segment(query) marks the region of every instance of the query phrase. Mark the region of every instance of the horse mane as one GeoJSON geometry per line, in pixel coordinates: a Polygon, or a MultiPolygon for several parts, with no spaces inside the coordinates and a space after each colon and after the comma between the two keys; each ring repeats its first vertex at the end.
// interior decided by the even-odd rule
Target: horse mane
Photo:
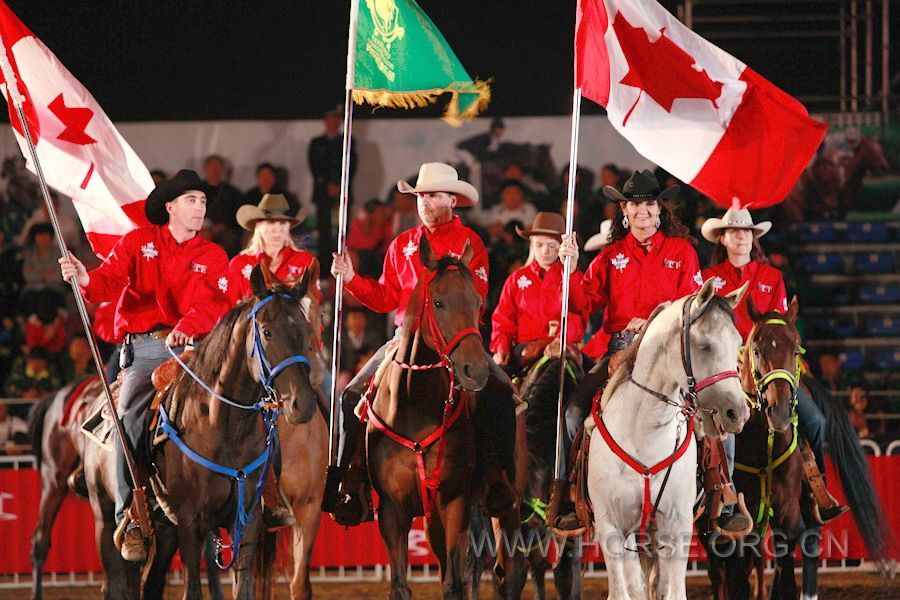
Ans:
{"type": "MultiPolygon", "coordinates": [[[[217,381],[222,368],[224,358],[228,356],[234,327],[238,321],[246,312],[250,304],[248,300],[243,300],[228,312],[213,328],[199,346],[190,367],[200,379],[211,384],[217,381]]],[[[185,378],[188,384],[190,395],[205,392],[193,378],[185,378]]]]}
{"type": "Polygon", "coordinates": [[[623,382],[630,378],[634,367],[639,349],[647,331],[657,316],[673,302],[669,301],[661,304],[654,309],[643,328],[633,343],[618,353],[618,365],[616,370],[606,387],[604,398],[609,398],[623,382]]]}

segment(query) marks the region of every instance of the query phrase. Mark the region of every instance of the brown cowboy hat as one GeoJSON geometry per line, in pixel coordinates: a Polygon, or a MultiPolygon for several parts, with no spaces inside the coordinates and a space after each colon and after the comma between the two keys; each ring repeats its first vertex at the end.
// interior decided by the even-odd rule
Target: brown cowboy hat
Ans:
{"type": "Polygon", "coordinates": [[[306,218],[306,209],[302,207],[296,216],[289,215],[290,206],[284,194],[265,194],[258,205],[244,205],[239,208],[235,218],[242,228],[250,231],[254,230],[256,222],[266,220],[289,221],[292,228],[303,222],[306,218]]]}
{"type": "Polygon", "coordinates": [[[534,235],[545,235],[561,239],[566,231],[566,226],[564,217],[558,213],[548,212],[538,212],[533,221],[530,228],[524,229],[517,226],[515,228],[518,235],[524,239],[528,239],[534,235]]]}
{"type": "Polygon", "coordinates": [[[479,195],[475,187],[467,182],[460,180],[456,169],[446,163],[425,163],[421,165],[415,187],[411,186],[404,180],[397,181],[397,188],[400,192],[411,194],[430,192],[443,192],[457,195],[457,207],[473,206],[478,200],[479,195]]]}

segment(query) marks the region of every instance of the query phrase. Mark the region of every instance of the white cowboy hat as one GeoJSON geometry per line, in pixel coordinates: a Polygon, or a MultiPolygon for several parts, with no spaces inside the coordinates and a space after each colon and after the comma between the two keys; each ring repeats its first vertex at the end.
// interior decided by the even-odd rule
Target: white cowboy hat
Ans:
{"type": "Polygon", "coordinates": [[[609,243],[609,238],[612,222],[609,218],[601,222],[599,233],[593,235],[587,240],[584,246],[584,251],[594,251],[602,249],[609,243]]]}
{"type": "Polygon", "coordinates": [[[756,239],[766,234],[770,229],[773,224],[769,221],[765,221],[755,224],[748,209],[733,206],[720,218],[711,218],[706,220],[701,227],[702,236],[707,240],[713,243],[717,243],[724,230],[731,228],[752,230],[756,239]]]}
{"type": "Polygon", "coordinates": [[[478,193],[474,186],[464,181],[460,180],[457,171],[452,166],[442,163],[425,163],[421,165],[415,187],[410,186],[405,180],[397,181],[397,188],[400,192],[411,194],[430,192],[444,192],[454,194],[458,197],[457,206],[473,206],[478,200],[478,193]]]}
{"type": "Polygon", "coordinates": [[[266,220],[290,221],[292,229],[306,220],[307,212],[305,208],[301,208],[295,216],[288,214],[290,207],[286,197],[282,194],[264,194],[258,205],[247,204],[240,207],[236,214],[236,220],[241,227],[250,231],[254,230],[256,222],[266,220]]]}

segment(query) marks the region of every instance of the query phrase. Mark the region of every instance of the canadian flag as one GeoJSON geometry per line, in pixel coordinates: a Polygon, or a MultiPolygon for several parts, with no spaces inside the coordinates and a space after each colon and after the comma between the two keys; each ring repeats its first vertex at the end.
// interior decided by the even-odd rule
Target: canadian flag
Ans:
{"type": "MultiPolygon", "coordinates": [[[[72,199],[91,246],[98,256],[105,257],[119,238],[136,227],[148,224],[144,212],[144,201],[154,185],[148,170],[117,130],[93,97],[70,73],[38,38],[0,0],[0,32],[3,48],[18,81],[18,90],[24,98],[24,113],[48,185],[72,199]]],[[[0,75],[0,89],[7,101],[10,120],[29,169],[35,171],[17,112],[11,100],[5,79],[0,75]]]]}
{"type": "Polygon", "coordinates": [[[742,205],[760,208],[783,201],[821,143],[827,126],[810,118],[803,105],[733,57],[688,29],[654,0],[579,0],[575,36],[576,84],[584,96],[606,107],[610,123],[644,156],[727,208],[737,198],[742,205]]]}

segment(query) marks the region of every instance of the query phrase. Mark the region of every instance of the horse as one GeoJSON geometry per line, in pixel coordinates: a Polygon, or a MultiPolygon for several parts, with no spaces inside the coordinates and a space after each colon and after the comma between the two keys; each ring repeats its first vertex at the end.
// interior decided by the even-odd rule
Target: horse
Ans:
{"type": "MultiPolygon", "coordinates": [[[[149,460],[156,469],[150,479],[159,505],[168,520],[157,521],[156,558],[143,574],[149,584],[161,578],[177,549],[187,572],[184,598],[201,598],[200,559],[208,532],[227,526],[232,540],[232,559],[235,569],[235,598],[250,598],[254,593],[251,571],[260,528],[259,497],[274,440],[274,410],[281,406],[289,423],[305,423],[312,419],[319,407],[309,374],[322,366],[305,356],[312,354],[313,330],[305,317],[301,303],[310,282],[307,276],[291,287],[272,281],[268,268],[256,266],[251,274],[252,298],[237,305],[223,317],[197,349],[189,365],[178,358],[181,369],[158,408],[158,422],[149,460]]],[[[85,457],[85,474],[98,522],[98,542],[103,548],[101,556],[115,551],[111,547],[113,521],[112,490],[116,475],[108,453],[91,443],[85,457]]]]}
{"type": "MultiPolygon", "coordinates": [[[[324,479],[328,456],[328,433],[325,412],[317,411],[307,423],[292,425],[281,415],[278,422],[279,442],[282,459],[280,484],[286,498],[292,508],[296,523],[291,529],[293,565],[293,574],[290,584],[291,599],[297,600],[312,598],[310,579],[310,558],[314,542],[321,520],[321,503],[324,489],[321,483],[324,479]]],[[[258,559],[260,569],[257,582],[257,597],[263,599],[274,598],[274,561],[276,557],[276,537],[274,532],[266,532],[258,559]]],[[[303,305],[307,321],[311,323],[316,337],[312,348],[321,347],[318,339],[319,307],[314,295],[307,295],[303,305]]],[[[316,370],[311,373],[311,383],[315,389],[320,390],[325,371],[316,370]]],[[[310,274],[310,280],[314,282],[319,279],[317,270],[310,274]]],[[[321,406],[328,402],[321,396],[321,406]]]]}
{"type": "MultiPolygon", "coordinates": [[[[401,339],[392,358],[379,369],[380,384],[368,388],[360,403],[367,421],[366,448],[370,480],[379,497],[378,524],[391,561],[391,599],[408,599],[412,597],[407,583],[408,535],[414,516],[426,515],[428,543],[439,561],[444,598],[463,597],[463,570],[469,538],[470,509],[483,488],[476,477],[476,435],[471,416],[476,406],[474,392],[486,387],[491,369],[477,326],[483,302],[473,285],[473,277],[468,268],[473,252],[468,242],[461,257],[436,258],[426,238],[421,236],[419,254],[425,267],[406,311],[401,339]]],[[[498,551],[497,568],[502,568],[504,560],[498,551]]]]}
{"type": "MultiPolygon", "coordinates": [[[[775,561],[775,569],[768,597],[773,598],[796,598],[798,594],[794,573],[794,551],[798,543],[801,549],[803,574],[801,592],[803,598],[815,598],[817,594],[817,576],[820,527],[815,520],[815,506],[805,482],[796,408],[798,388],[803,384],[802,351],[800,335],[795,326],[799,305],[794,297],[785,314],[774,311],[761,314],[748,298],[748,314],[755,324],[743,349],[741,375],[742,385],[752,406],[751,417],[736,439],[734,485],[743,494],[752,513],[756,515],[756,530],[743,541],[739,552],[732,546],[724,550],[714,547],[714,540],[709,540],[710,578],[717,598],[749,598],[751,594],[750,576],[755,571],[756,598],[766,598],[764,581],[765,565],[764,538],[770,524],[779,536],[775,561]]],[[[873,513],[862,519],[861,527],[874,537],[869,543],[874,558],[884,551],[884,535],[875,523],[880,512],[855,435],[851,441],[852,429],[831,452],[836,461],[845,465],[849,462],[857,472],[849,481],[855,489],[853,504],[873,513]],[[847,458],[839,457],[835,450],[849,445],[857,450],[847,449],[847,458]]],[[[830,416],[837,420],[847,420],[845,414],[830,416]]]]}
{"type": "MultiPolygon", "coordinates": [[[[509,593],[514,597],[521,596],[529,571],[534,583],[536,599],[546,599],[545,577],[547,569],[553,568],[555,586],[558,598],[581,598],[581,572],[580,549],[577,541],[571,538],[559,539],[546,523],[555,463],[555,438],[546,433],[555,430],[559,383],[559,357],[541,356],[531,364],[523,374],[520,389],[520,396],[528,408],[525,414],[525,456],[523,462],[527,467],[520,477],[517,471],[516,489],[522,499],[520,510],[521,529],[513,539],[518,550],[514,558],[527,560],[528,568],[515,569],[515,575],[508,579],[509,593]],[[557,563],[552,565],[549,559],[551,543],[557,552],[557,563]]],[[[484,557],[477,557],[470,547],[467,569],[470,579],[470,597],[477,597],[479,580],[485,564],[484,557]]],[[[567,357],[564,399],[569,399],[583,376],[582,368],[573,358],[567,357]]],[[[473,512],[471,529],[475,538],[486,535],[490,525],[481,512],[473,512]]]]}
{"type": "Polygon", "coordinates": [[[695,416],[700,413],[705,434],[724,436],[724,432],[739,432],[749,414],[735,368],[741,339],[734,324],[734,310],[746,291],[746,285],[723,297],[716,296],[712,279],[706,281],[697,293],[657,307],[637,340],[623,355],[617,369],[585,422],[585,435],[590,435],[587,488],[594,513],[594,540],[600,543],[609,575],[609,598],[686,598],[685,577],[692,531],[697,453],[693,437],[695,416]]]}

